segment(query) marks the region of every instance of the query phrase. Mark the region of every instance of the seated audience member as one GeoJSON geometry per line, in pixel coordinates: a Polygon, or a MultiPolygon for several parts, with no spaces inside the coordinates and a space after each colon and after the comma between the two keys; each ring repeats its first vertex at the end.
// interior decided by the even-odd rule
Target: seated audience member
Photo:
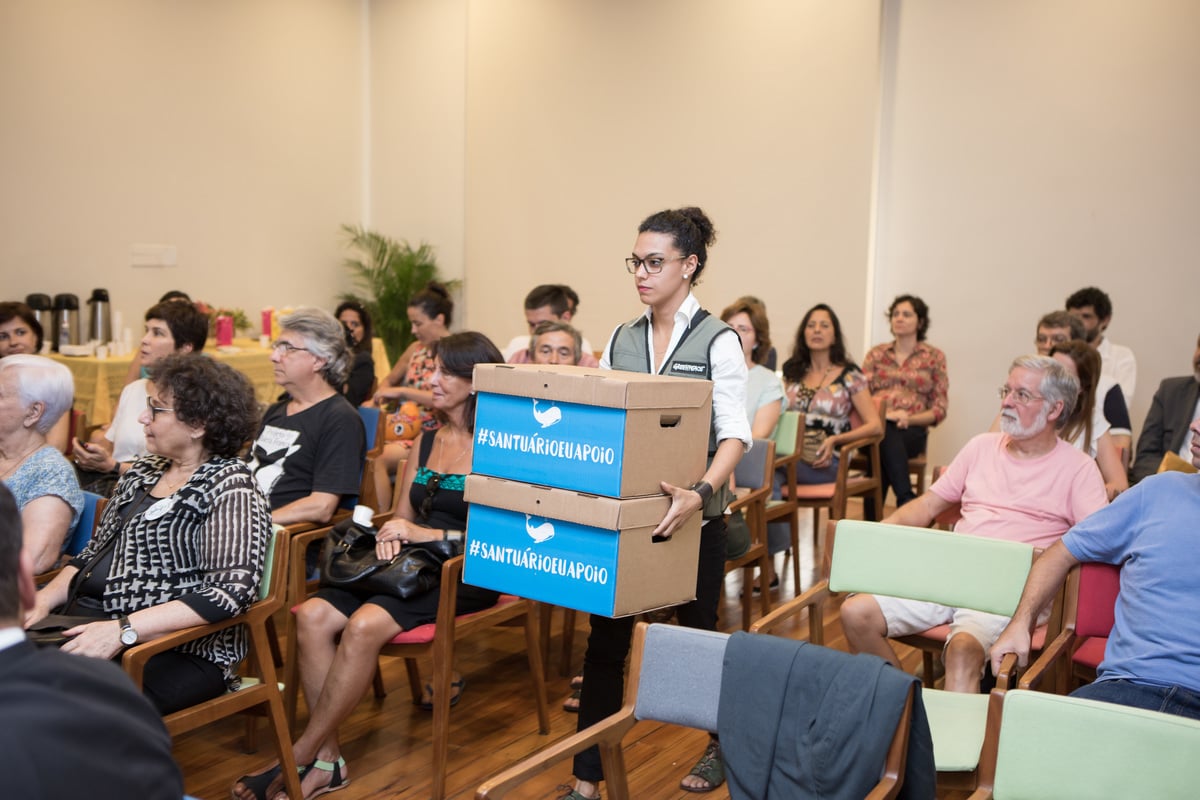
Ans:
{"type": "Polygon", "coordinates": [[[158,713],[137,691],[119,667],[64,654],[53,648],[39,648],[26,640],[22,625],[27,610],[37,604],[32,566],[22,545],[22,525],[14,498],[8,490],[0,486],[0,745],[8,761],[4,782],[4,796],[16,798],[53,798],[82,797],[110,800],[145,798],[152,800],[179,800],[183,792],[182,778],[172,755],[172,743],[158,713]]]}
{"type": "MultiPolygon", "coordinates": [[[[578,304],[578,296],[569,286],[557,284],[549,284],[536,286],[525,298],[525,316],[531,335],[540,322],[551,321],[570,323],[578,304]]],[[[508,363],[529,363],[534,360],[529,351],[529,338],[520,336],[514,338],[502,351],[508,363]]],[[[590,343],[583,339],[581,343],[581,352],[578,362],[578,366],[595,367],[599,365],[593,353],[590,343]]]]}
{"type": "Polygon", "coordinates": [[[436,427],[432,406],[431,378],[434,369],[433,346],[449,333],[454,305],[447,288],[432,281],[426,287],[411,297],[407,307],[407,314],[415,340],[399,358],[373,399],[377,405],[398,406],[389,413],[386,429],[386,442],[382,458],[389,474],[395,474],[399,463],[407,457],[414,437],[420,429],[436,427]]]}
{"type": "MultiPolygon", "coordinates": [[[[872,398],[886,404],[884,437],[880,449],[884,501],[890,488],[895,495],[897,508],[915,498],[908,467],[908,460],[926,452],[927,429],[938,424],[946,417],[948,405],[948,378],[945,354],[925,341],[929,320],[928,307],[922,299],[913,295],[899,295],[887,311],[894,342],[880,344],[871,349],[864,360],[863,370],[867,377],[872,398]]],[[[874,520],[873,498],[867,498],[865,516],[874,520]]]]}
{"type": "MultiPolygon", "coordinates": [[[[85,444],[81,441],[72,442],[73,457],[79,469],[80,483],[84,489],[103,495],[109,494],[120,476],[139,457],[147,453],[145,437],[140,418],[145,409],[148,395],[148,379],[139,377],[123,389],[110,425],[85,444]]],[[[174,300],[157,303],[145,313],[145,330],[135,362],[143,369],[150,369],[168,355],[202,351],[208,334],[208,317],[191,303],[174,300]]]]}
{"type": "Polygon", "coordinates": [[[21,354],[29,354],[34,355],[40,353],[43,342],[43,330],[32,310],[23,302],[1,302],[0,307],[0,358],[10,355],[21,354]]]}
{"type": "MultiPolygon", "coordinates": [[[[124,381],[125,386],[139,379],[148,377],[148,367],[142,364],[139,358],[135,357],[131,362],[124,381]]],[[[156,305],[171,302],[179,302],[193,306],[193,302],[188,294],[179,290],[168,290],[157,301],[156,305]]],[[[113,331],[114,339],[121,332],[113,331]]]]}
{"type": "MultiPolygon", "coordinates": [[[[1093,461],[1057,436],[1078,393],[1078,382],[1059,363],[1048,357],[1024,356],[1013,361],[1006,383],[1000,388],[1002,433],[984,433],[972,438],[930,489],[883,521],[925,528],[940,514],[960,502],[962,516],[955,530],[979,536],[1025,542],[1039,548],[1055,543],[1068,528],[1107,504],[1103,481],[1093,461]]],[[[841,617],[851,651],[872,653],[900,666],[887,638],[917,633],[944,623],[952,627],[944,653],[947,691],[977,692],[989,649],[1008,621],[1006,617],[909,600],[862,594],[850,597],[842,607],[841,617]]]]}
{"type": "Polygon", "coordinates": [[[547,320],[538,323],[530,339],[529,350],[533,355],[532,363],[554,365],[579,365],[582,354],[582,339],[580,333],[566,322],[547,320]]]}
{"type": "Polygon", "coordinates": [[[1127,475],[1118,450],[1109,433],[1108,424],[1096,402],[1096,384],[1100,376],[1099,355],[1082,340],[1073,340],[1065,344],[1053,346],[1051,356],[1066,368],[1080,383],[1079,397],[1064,427],[1059,434],[1061,438],[1095,459],[1105,482],[1106,492],[1110,500],[1129,487],[1127,475]]]}
{"type": "MultiPolygon", "coordinates": [[[[773,345],[768,348],[765,356],[760,363],[770,371],[775,372],[777,368],[777,353],[776,349],[773,345]]],[[[755,296],[751,295],[744,295],[736,300],[735,303],[745,303],[754,304],[762,308],[764,317],[767,313],[766,305],[762,300],[755,296]]]]}
{"type": "Polygon", "coordinates": [[[1139,436],[1132,472],[1132,480],[1136,482],[1156,472],[1166,453],[1174,453],[1187,460],[1195,436],[1189,432],[1189,425],[1200,417],[1200,336],[1193,355],[1194,375],[1164,379],[1156,391],[1139,436]]]}
{"type": "Polygon", "coordinates": [[[1123,391],[1127,406],[1131,406],[1136,387],[1137,369],[1135,356],[1130,348],[1113,343],[1105,334],[1112,319],[1112,304],[1108,295],[1097,287],[1086,287],[1075,292],[1068,297],[1065,303],[1065,309],[1084,324],[1086,341],[1097,350],[1101,357],[1103,375],[1112,379],[1123,391]]]}
{"type": "Polygon", "coordinates": [[[765,367],[763,362],[771,348],[769,325],[765,310],[761,305],[741,299],[724,309],[720,318],[738,333],[748,372],[746,398],[746,415],[751,426],[752,436],[757,439],[769,439],[773,437],[783,409],[785,398],[782,385],[775,373],[765,367]]]}
{"type": "Polygon", "coordinates": [[[54,567],[83,508],[84,499],[72,467],[60,451],[47,443],[47,433],[69,409],[73,398],[73,378],[67,367],[43,356],[19,354],[0,359],[0,479],[14,495],[27,535],[24,549],[36,574],[54,567]]]}
{"type": "Polygon", "coordinates": [[[372,400],[372,392],[375,382],[375,368],[373,354],[373,329],[370,314],[362,304],[354,301],[347,301],[340,304],[335,311],[335,315],[345,328],[347,336],[347,344],[354,356],[348,377],[341,389],[342,393],[352,405],[358,406],[372,400]]]}
{"type": "MultiPolygon", "coordinates": [[[[1131,420],[1125,394],[1113,378],[1102,371],[1096,383],[1096,403],[1109,427],[1109,434],[1122,457],[1127,461],[1132,451],[1131,420]]],[[[1083,323],[1079,318],[1064,311],[1055,311],[1046,314],[1039,320],[1035,341],[1038,355],[1049,356],[1053,347],[1063,345],[1072,340],[1085,340],[1086,334],[1083,323]]]]}
{"type": "Polygon", "coordinates": [[[276,382],[287,392],[282,399],[267,409],[250,452],[250,466],[261,489],[270,500],[273,521],[284,526],[297,523],[326,524],[344,498],[357,496],[365,455],[365,430],[359,414],[340,392],[351,363],[342,324],[326,311],[314,308],[302,308],[280,319],[280,337],[273,345],[271,359],[275,366],[276,382]]]}
{"type": "Polygon", "coordinates": [[[798,330],[791,357],[785,362],[782,369],[789,409],[801,412],[805,417],[805,446],[801,461],[797,465],[797,481],[804,484],[827,483],[836,480],[838,466],[836,453],[839,446],[851,440],[880,433],[882,425],[865,376],[847,355],[838,318],[829,306],[819,303],[806,313],[798,330]],[[857,427],[853,427],[851,414],[856,411],[861,421],[857,427]]]}
{"type": "MultiPolygon", "coordinates": [[[[1008,652],[1016,653],[1020,664],[1026,664],[1030,649],[1030,633],[1037,610],[1048,603],[1070,568],[1080,562],[1097,562],[1121,566],[1120,587],[1114,614],[1114,625],[1094,682],[1072,692],[1073,696],[1125,705],[1200,719],[1200,616],[1195,612],[1200,599],[1200,553],[1194,534],[1200,514],[1200,475],[1171,472],[1149,478],[1072,528],[1034,563],[1013,619],[991,650],[994,666],[1008,652]]],[[[1200,418],[1191,424],[1190,462],[1200,468],[1200,418]]]]}
{"type": "MultiPolygon", "coordinates": [[[[435,621],[439,602],[438,587],[409,598],[324,586],[296,610],[301,685],[310,711],[308,724],[293,746],[296,763],[309,765],[301,774],[306,798],[311,798],[342,787],[350,777],[340,746],[338,728],[365,693],[375,673],[381,647],[402,632],[435,621]]],[[[420,433],[413,456],[405,462],[397,512],[377,531],[376,554],[383,559],[395,558],[404,543],[451,539],[462,545],[468,510],[464,497],[464,479],[471,472],[472,440],[476,399],[472,384],[474,365],[482,363],[502,363],[501,354],[487,337],[474,331],[446,336],[434,345],[433,403],[443,425],[420,433]]],[[[240,799],[275,798],[282,787],[278,763],[256,774],[243,776],[232,787],[231,796],[240,799]]],[[[458,613],[469,613],[495,605],[499,593],[464,584],[458,588],[458,613]]],[[[457,675],[453,680],[456,700],[466,686],[457,675]]]]}
{"type": "MultiPolygon", "coordinates": [[[[191,354],[170,356],[152,368],[151,390],[141,414],[150,454],[137,460],[121,478],[89,545],[39,592],[26,621],[33,624],[50,612],[96,617],[98,621],[70,628],[62,651],[107,660],[118,656],[124,647],[193,626],[220,621],[240,614],[256,600],[272,530],[269,508],[238,451],[256,427],[257,403],[247,378],[226,364],[191,354]]],[[[220,695],[237,685],[236,667],[246,653],[247,641],[244,630],[236,625],[150,658],[145,669],[143,692],[163,715],[220,695]]]]}

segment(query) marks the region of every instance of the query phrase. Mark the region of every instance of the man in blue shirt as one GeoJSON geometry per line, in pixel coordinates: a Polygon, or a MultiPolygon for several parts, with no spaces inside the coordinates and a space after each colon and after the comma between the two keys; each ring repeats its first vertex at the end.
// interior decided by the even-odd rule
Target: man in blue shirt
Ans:
{"type": "MultiPolygon", "coordinates": [[[[1053,594],[1070,568],[1081,561],[1108,563],[1121,566],[1121,586],[1114,612],[1114,625],[1096,681],[1073,692],[1072,696],[1117,703],[1200,719],[1200,614],[1196,613],[1200,593],[1200,475],[1168,472],[1147,479],[1074,527],[1034,563],[1016,613],[991,650],[994,670],[1005,652],[1017,653],[1021,665],[1028,660],[1032,619],[1053,594]]],[[[1191,458],[1200,467],[1200,419],[1192,423],[1191,458]]]]}

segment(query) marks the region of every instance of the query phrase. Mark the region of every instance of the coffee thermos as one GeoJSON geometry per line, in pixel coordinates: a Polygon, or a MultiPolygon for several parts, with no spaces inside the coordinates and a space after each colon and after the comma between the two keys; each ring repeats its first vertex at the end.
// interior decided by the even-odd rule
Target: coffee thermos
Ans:
{"type": "Polygon", "coordinates": [[[52,302],[51,298],[48,294],[34,293],[26,296],[25,303],[31,310],[42,330],[44,341],[54,341],[52,302]]]}
{"type": "Polygon", "coordinates": [[[46,332],[47,336],[54,344],[54,349],[58,350],[64,345],[78,345],[82,343],[79,301],[77,295],[64,293],[55,295],[53,305],[52,330],[46,332]]]}
{"type": "Polygon", "coordinates": [[[93,290],[88,303],[90,310],[87,341],[95,341],[101,343],[108,343],[113,339],[111,309],[107,289],[98,288],[93,290]]]}

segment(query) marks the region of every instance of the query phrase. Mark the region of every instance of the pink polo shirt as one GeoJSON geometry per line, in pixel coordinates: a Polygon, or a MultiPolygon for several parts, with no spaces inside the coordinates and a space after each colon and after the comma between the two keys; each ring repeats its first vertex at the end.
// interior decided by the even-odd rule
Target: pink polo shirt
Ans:
{"type": "Polygon", "coordinates": [[[983,433],[971,439],[937,481],[930,487],[930,491],[949,503],[962,503],[962,518],[955,530],[981,536],[1018,541],[1044,548],[1054,543],[1072,526],[1108,503],[1102,476],[1094,460],[1060,439],[1049,453],[1033,459],[1021,459],[1012,455],[1006,447],[1009,437],[1002,433],[983,433]]]}

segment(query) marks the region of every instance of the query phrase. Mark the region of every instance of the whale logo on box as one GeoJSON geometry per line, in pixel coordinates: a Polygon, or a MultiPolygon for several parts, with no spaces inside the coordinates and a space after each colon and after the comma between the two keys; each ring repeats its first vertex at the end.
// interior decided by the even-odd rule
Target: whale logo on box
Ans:
{"type": "Polygon", "coordinates": [[[553,538],[555,534],[554,526],[548,519],[538,526],[532,523],[533,516],[529,514],[525,514],[525,523],[526,531],[535,543],[542,543],[553,538]]]}
{"type": "Polygon", "coordinates": [[[562,420],[562,411],[556,406],[551,404],[549,408],[542,410],[538,410],[538,400],[532,397],[533,409],[533,416],[543,429],[550,427],[558,423],[562,420]]]}

